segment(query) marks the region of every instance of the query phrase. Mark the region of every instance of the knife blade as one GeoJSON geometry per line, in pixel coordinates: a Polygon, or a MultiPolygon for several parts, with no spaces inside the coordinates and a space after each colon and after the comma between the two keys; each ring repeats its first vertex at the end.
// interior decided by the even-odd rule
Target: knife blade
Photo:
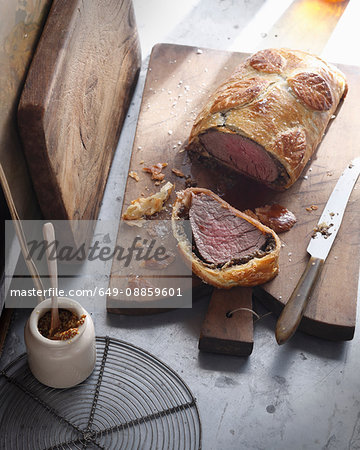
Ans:
{"type": "Polygon", "coordinates": [[[312,290],[320,274],[322,268],[331,248],[341,224],[348,201],[354,186],[360,174],[360,156],[351,162],[346,168],[338,180],[331,194],[315,229],[309,244],[307,248],[310,258],[304,271],[292,294],[285,306],[276,324],[275,336],[279,345],[281,345],[291,338],[297,329],[307,306],[312,290]]]}

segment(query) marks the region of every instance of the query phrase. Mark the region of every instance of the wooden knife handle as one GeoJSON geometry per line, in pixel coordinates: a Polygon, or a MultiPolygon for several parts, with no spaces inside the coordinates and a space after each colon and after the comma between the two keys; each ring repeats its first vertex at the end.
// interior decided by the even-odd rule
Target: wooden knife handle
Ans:
{"type": "Polygon", "coordinates": [[[279,345],[281,345],[291,338],[297,329],[309,301],[310,295],[319,275],[324,262],[322,259],[311,257],[297,285],[290,298],[286,304],[277,322],[275,333],[276,339],[279,345]]]}

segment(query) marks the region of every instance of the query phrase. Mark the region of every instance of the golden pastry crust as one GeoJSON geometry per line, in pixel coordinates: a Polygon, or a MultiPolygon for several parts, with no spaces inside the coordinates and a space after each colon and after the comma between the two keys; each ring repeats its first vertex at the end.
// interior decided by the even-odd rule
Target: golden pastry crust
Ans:
{"type": "Polygon", "coordinates": [[[266,80],[260,77],[252,77],[238,81],[234,81],[231,85],[226,84],[218,89],[218,94],[210,109],[211,114],[232,108],[241,107],[249,103],[257,97],[261,91],[267,88],[270,84],[270,80],[266,80]]]}
{"type": "Polygon", "coordinates": [[[275,277],[279,271],[278,262],[281,245],[280,240],[274,231],[262,224],[256,219],[235,209],[211,191],[207,189],[199,188],[189,188],[185,190],[177,192],[177,197],[173,206],[172,217],[172,225],[173,233],[178,242],[178,249],[187,264],[191,267],[193,272],[205,282],[210,284],[218,288],[227,289],[237,286],[245,286],[250,287],[265,283],[275,277]],[[208,195],[217,201],[225,208],[231,210],[233,214],[246,220],[252,224],[264,234],[273,236],[274,242],[274,248],[262,257],[255,257],[246,263],[242,264],[226,265],[220,268],[214,267],[204,262],[193,252],[192,244],[185,234],[182,214],[184,209],[189,209],[191,205],[192,195],[203,194],[208,195]]]}
{"type": "Polygon", "coordinates": [[[331,89],[325,78],[318,74],[314,73],[303,72],[297,74],[292,77],[287,79],[289,85],[300,100],[309,107],[317,111],[326,111],[330,109],[334,103],[331,89]]]}
{"type": "Polygon", "coordinates": [[[271,73],[281,73],[286,64],[286,60],[282,57],[280,53],[275,50],[271,49],[266,49],[258,52],[250,57],[249,64],[255,69],[262,72],[271,73]]]}
{"type": "Polygon", "coordinates": [[[347,84],[346,79],[339,69],[327,63],[320,58],[305,52],[286,49],[267,49],[256,53],[243,62],[230,78],[223,83],[210,97],[196,119],[190,135],[188,148],[196,151],[205,156],[211,156],[203,146],[199,137],[204,133],[211,130],[221,133],[234,133],[250,139],[262,146],[276,162],[284,173],[281,184],[278,180],[267,183],[270,187],[281,190],[288,188],[296,181],[320,142],[327,126],[339,103],[347,94],[347,84]]]}

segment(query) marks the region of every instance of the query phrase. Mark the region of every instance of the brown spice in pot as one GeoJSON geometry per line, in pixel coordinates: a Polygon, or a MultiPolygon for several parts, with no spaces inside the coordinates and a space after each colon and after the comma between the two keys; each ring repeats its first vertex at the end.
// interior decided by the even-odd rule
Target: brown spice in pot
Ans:
{"type": "Polygon", "coordinates": [[[45,337],[54,340],[67,340],[72,338],[79,333],[78,327],[82,325],[85,321],[86,315],[82,315],[80,318],[75,314],[71,311],[64,309],[59,309],[60,327],[56,329],[52,336],[49,336],[51,320],[51,311],[47,311],[39,320],[38,325],[38,329],[41,334],[45,337]]]}

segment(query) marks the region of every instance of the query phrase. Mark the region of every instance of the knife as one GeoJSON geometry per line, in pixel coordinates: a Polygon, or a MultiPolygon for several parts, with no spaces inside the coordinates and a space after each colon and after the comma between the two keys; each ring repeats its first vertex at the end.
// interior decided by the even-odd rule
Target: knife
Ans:
{"type": "Polygon", "coordinates": [[[318,278],[324,263],[329,253],[341,224],[344,213],[351,193],[360,173],[360,156],[351,162],[343,172],[330,196],[317,225],[307,248],[310,258],[305,269],[290,298],[286,304],[276,324],[275,336],[278,344],[283,344],[292,337],[298,327],[307,305],[313,288],[318,278]]]}

